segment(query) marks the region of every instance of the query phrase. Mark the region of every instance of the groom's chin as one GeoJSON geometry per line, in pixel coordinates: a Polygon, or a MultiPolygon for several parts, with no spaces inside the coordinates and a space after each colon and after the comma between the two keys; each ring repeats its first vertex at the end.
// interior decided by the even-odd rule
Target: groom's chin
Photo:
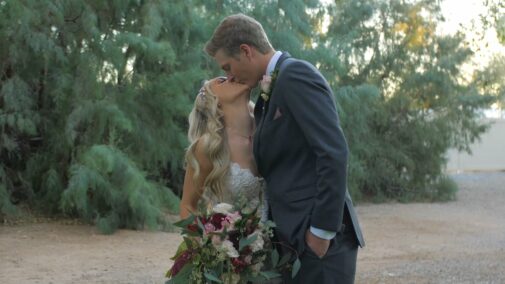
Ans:
{"type": "Polygon", "coordinates": [[[250,90],[251,89],[252,89],[258,86],[258,85],[257,83],[247,82],[240,82],[240,83],[248,86],[250,90]]]}

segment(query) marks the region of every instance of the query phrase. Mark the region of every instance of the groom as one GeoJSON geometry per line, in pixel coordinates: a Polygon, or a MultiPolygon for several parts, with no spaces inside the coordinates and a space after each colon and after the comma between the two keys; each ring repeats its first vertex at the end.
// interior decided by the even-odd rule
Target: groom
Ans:
{"type": "Polygon", "coordinates": [[[315,67],[308,62],[293,58],[288,54],[273,49],[261,25],[254,19],[241,13],[225,18],[216,29],[204,50],[212,56],[232,81],[246,84],[253,88],[262,80],[262,93],[258,99],[254,112],[257,127],[254,138],[254,154],[259,171],[267,182],[266,194],[269,206],[269,216],[277,225],[275,230],[276,238],[296,250],[301,260],[301,268],[293,280],[287,272],[283,278],[285,283],[354,283],[358,246],[363,246],[364,242],[358,220],[347,189],[347,162],[348,150],[345,138],[340,127],[332,91],[326,80],[315,67]]]}

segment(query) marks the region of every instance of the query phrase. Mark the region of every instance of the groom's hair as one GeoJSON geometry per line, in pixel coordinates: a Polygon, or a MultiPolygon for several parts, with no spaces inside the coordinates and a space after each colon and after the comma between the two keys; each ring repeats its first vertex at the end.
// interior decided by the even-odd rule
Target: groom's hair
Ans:
{"type": "Polygon", "coordinates": [[[229,56],[236,56],[239,52],[239,48],[241,44],[247,44],[254,47],[264,55],[273,49],[261,24],[251,17],[241,14],[235,14],[224,18],[214,32],[210,40],[206,44],[204,49],[206,53],[213,57],[221,49],[229,56]]]}

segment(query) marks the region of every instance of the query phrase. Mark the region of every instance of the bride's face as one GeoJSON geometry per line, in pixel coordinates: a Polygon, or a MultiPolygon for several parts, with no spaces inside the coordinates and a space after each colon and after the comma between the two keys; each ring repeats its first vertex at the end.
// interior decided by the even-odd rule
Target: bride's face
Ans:
{"type": "Polygon", "coordinates": [[[209,82],[209,86],[213,94],[221,101],[225,101],[232,100],[239,96],[243,94],[247,94],[250,90],[248,86],[244,84],[239,83],[228,80],[224,77],[220,77],[213,79],[209,82]]]}

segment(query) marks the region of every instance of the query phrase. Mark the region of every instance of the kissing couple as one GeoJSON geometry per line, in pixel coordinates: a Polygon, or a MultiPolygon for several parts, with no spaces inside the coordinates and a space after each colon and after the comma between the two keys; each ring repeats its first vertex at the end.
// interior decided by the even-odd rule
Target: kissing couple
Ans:
{"type": "Polygon", "coordinates": [[[181,218],[186,218],[202,204],[209,208],[221,202],[233,203],[239,196],[245,197],[251,206],[260,206],[261,219],[275,221],[274,238],[297,251],[302,266],[294,279],[287,273],[282,278],[283,283],[354,283],[358,248],[365,246],[357,216],[347,189],[348,146],[339,122],[333,93],[327,81],[313,65],[305,61],[291,57],[287,52],[276,51],[272,46],[261,24],[251,17],[237,13],[223,19],[205,46],[205,50],[227,75],[206,81],[195,99],[194,106],[189,116],[189,146],[186,153],[186,171],[180,208],[181,218]],[[259,85],[262,91],[255,104],[251,102],[251,90],[259,85]]]}

